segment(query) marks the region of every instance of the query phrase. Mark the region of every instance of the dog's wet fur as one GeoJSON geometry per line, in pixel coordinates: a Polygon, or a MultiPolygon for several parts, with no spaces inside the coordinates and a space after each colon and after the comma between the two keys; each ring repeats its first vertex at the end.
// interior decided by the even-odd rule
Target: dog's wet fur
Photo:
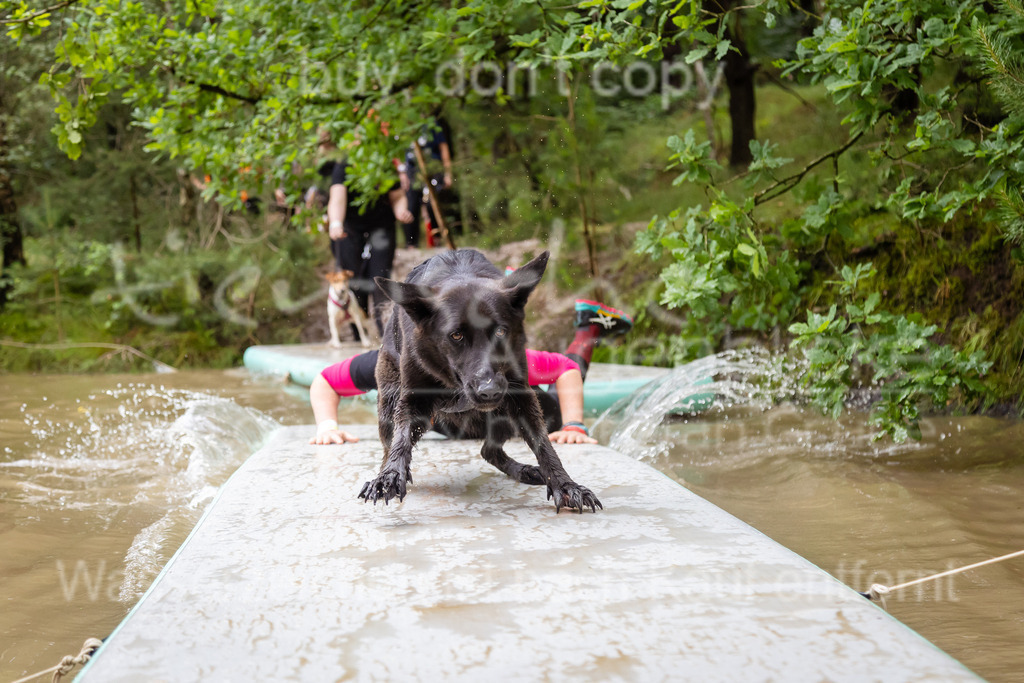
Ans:
{"type": "Polygon", "coordinates": [[[593,492],[571,480],[551,444],[537,396],[527,383],[524,322],[526,301],[543,276],[549,254],[545,252],[506,277],[478,251],[466,249],[438,254],[413,269],[404,282],[376,278],[379,290],[396,304],[385,329],[383,343],[377,362],[379,432],[385,453],[378,476],[364,485],[358,497],[373,502],[404,498],[411,476],[412,448],[431,426],[444,434],[483,439],[482,458],[510,477],[522,483],[547,486],[548,497],[553,499],[557,511],[564,507],[580,511],[603,507],[593,492]],[[537,465],[522,464],[505,455],[503,444],[518,433],[537,457],[537,465]]]}

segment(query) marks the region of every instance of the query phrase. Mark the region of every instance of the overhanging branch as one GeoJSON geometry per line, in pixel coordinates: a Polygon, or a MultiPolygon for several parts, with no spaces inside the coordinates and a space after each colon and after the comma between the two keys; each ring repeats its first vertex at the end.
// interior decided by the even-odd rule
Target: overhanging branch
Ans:
{"type": "Polygon", "coordinates": [[[251,104],[255,104],[259,102],[261,98],[248,96],[230,91],[220,86],[188,80],[185,81],[197,87],[202,91],[220,95],[228,98],[235,99],[251,104]]]}
{"type": "Polygon", "coordinates": [[[50,7],[38,10],[36,12],[15,18],[10,16],[0,18],[0,25],[7,25],[31,22],[38,18],[42,17],[69,6],[77,3],[81,0],[64,0],[50,7]]]}
{"type": "Polygon", "coordinates": [[[839,156],[855,144],[865,132],[860,131],[840,147],[817,158],[810,162],[799,171],[778,181],[758,192],[754,196],[755,205],[761,204],[785,193],[795,186],[814,168],[829,159],[837,160],[839,156]]]}
{"type": "Polygon", "coordinates": [[[201,91],[219,95],[231,99],[237,100],[251,104],[255,104],[259,102],[262,97],[256,96],[249,96],[229,90],[221,86],[208,83],[201,82],[191,78],[180,75],[175,67],[170,64],[164,64],[165,67],[173,77],[180,79],[183,82],[198,88],[201,91]]]}

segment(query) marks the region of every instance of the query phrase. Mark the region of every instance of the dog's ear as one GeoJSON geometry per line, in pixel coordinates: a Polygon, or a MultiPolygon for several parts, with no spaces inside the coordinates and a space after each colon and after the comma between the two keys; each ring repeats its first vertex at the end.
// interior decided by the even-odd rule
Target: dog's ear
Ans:
{"type": "Polygon", "coordinates": [[[341,273],[345,275],[347,278],[352,279],[355,275],[354,271],[348,270],[342,270],[341,273]]]}
{"type": "Polygon", "coordinates": [[[524,308],[528,298],[543,276],[550,253],[546,251],[504,277],[501,282],[501,287],[509,292],[512,305],[520,309],[524,308]]]}
{"type": "Polygon", "coordinates": [[[418,323],[423,321],[434,313],[433,302],[436,294],[431,288],[415,284],[400,282],[376,276],[374,280],[379,290],[389,299],[402,308],[418,323]]]}

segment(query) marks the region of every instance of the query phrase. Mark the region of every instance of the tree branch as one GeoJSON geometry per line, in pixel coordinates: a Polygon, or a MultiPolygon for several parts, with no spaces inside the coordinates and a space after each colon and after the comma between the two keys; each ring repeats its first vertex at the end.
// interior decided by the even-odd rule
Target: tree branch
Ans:
{"type": "Polygon", "coordinates": [[[783,81],[769,70],[763,69],[759,72],[765,76],[783,90],[797,98],[802,104],[813,112],[817,113],[817,107],[812,103],[807,100],[798,92],[783,81]]]}
{"type": "Polygon", "coordinates": [[[41,9],[31,14],[23,16],[17,18],[7,17],[0,18],[0,25],[14,24],[31,22],[36,19],[47,15],[58,10],[63,9],[77,3],[81,0],[65,0],[47,8],[41,9]]]}
{"type": "Polygon", "coordinates": [[[179,79],[183,82],[196,87],[201,91],[219,95],[231,99],[236,99],[251,104],[255,104],[259,102],[262,97],[256,96],[249,96],[231,91],[217,85],[201,82],[194,79],[180,75],[174,65],[165,63],[164,67],[172,76],[179,79]]]}
{"type": "Polygon", "coordinates": [[[220,95],[228,98],[235,99],[251,104],[255,104],[259,102],[261,98],[255,97],[247,96],[227,90],[223,87],[206,83],[201,83],[186,78],[186,82],[197,87],[202,91],[220,95]]]}
{"type": "MultiPolygon", "coordinates": [[[[380,6],[375,14],[372,15],[361,27],[357,35],[361,35],[371,27],[381,15],[388,6],[391,0],[385,0],[380,6]]],[[[350,45],[335,51],[337,52],[330,56],[324,61],[325,64],[329,64],[342,55],[352,47],[350,45]]]]}
{"type": "Polygon", "coordinates": [[[836,159],[860,139],[865,132],[861,131],[852,137],[842,146],[817,158],[809,163],[799,171],[778,181],[758,192],[754,196],[755,206],[768,201],[788,191],[802,180],[804,176],[814,168],[829,159],[836,159]],[[783,188],[779,192],[771,193],[781,187],[783,188]]]}

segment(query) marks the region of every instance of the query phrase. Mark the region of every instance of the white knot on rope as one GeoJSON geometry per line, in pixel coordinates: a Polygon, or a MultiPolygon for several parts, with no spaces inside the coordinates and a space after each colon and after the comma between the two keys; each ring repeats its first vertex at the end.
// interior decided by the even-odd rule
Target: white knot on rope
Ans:
{"type": "Polygon", "coordinates": [[[887,608],[885,601],[885,596],[890,593],[890,588],[880,584],[872,584],[869,589],[866,595],[870,600],[882,603],[883,608],[887,608]]]}
{"type": "Polygon", "coordinates": [[[12,683],[23,683],[42,676],[48,673],[53,672],[52,683],[58,683],[62,678],[73,670],[75,666],[87,663],[95,652],[103,643],[100,639],[94,638],[88,638],[85,641],[81,650],[78,655],[74,656],[70,655],[65,655],[59,664],[55,666],[19,679],[12,683]]]}
{"type": "Polygon", "coordinates": [[[872,584],[868,592],[868,597],[872,600],[877,601],[883,599],[890,591],[889,587],[879,584],[872,584]]]}
{"type": "Polygon", "coordinates": [[[53,674],[52,683],[59,683],[62,677],[70,672],[78,665],[83,665],[88,662],[97,649],[102,645],[102,641],[96,638],[87,638],[81,650],[77,656],[65,655],[56,669],[53,674]]]}

